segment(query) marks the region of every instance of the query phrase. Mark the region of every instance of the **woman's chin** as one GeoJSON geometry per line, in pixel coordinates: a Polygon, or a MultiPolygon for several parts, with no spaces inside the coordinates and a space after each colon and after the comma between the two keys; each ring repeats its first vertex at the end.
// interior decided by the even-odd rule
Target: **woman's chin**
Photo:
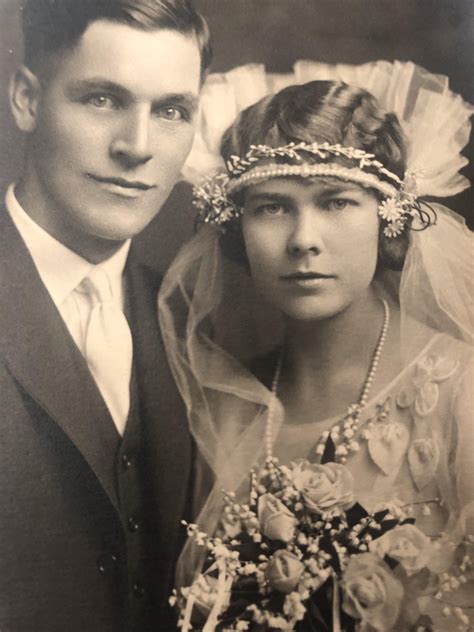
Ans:
{"type": "Polygon", "coordinates": [[[324,303],[317,304],[306,302],[302,302],[295,305],[285,306],[283,309],[280,305],[280,310],[286,319],[304,322],[318,322],[333,318],[343,311],[346,306],[344,305],[324,303]]]}

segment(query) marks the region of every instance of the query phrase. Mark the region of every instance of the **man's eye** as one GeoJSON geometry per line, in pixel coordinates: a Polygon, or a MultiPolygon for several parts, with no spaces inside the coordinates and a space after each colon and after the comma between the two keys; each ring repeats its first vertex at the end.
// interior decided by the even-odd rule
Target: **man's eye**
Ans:
{"type": "Polygon", "coordinates": [[[118,105],[114,99],[109,96],[103,95],[93,95],[87,98],[87,103],[98,109],[117,109],[118,105]]]}
{"type": "Polygon", "coordinates": [[[186,113],[181,109],[174,106],[165,106],[157,109],[156,114],[159,117],[171,121],[187,120],[186,113]]]}
{"type": "Polygon", "coordinates": [[[278,203],[271,203],[260,206],[257,210],[258,214],[272,215],[280,215],[285,213],[286,209],[282,204],[278,203]]]}

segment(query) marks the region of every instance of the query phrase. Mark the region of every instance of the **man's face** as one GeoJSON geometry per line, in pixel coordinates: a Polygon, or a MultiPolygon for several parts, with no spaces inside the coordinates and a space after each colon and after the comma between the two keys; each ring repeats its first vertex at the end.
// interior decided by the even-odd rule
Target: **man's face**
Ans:
{"type": "Polygon", "coordinates": [[[193,141],[193,121],[200,85],[200,55],[197,43],[191,38],[170,30],[142,31],[123,24],[102,20],[90,25],[74,48],[65,52],[53,69],[51,77],[41,83],[35,129],[31,137],[29,167],[25,183],[27,211],[48,232],[80,254],[105,242],[122,241],[142,231],[160,209],[178,178],[193,141]]]}

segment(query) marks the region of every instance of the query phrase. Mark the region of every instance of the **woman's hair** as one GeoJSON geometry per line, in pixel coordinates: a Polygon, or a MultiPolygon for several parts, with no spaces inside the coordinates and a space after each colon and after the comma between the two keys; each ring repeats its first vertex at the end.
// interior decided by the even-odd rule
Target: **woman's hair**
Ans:
{"type": "MultiPolygon", "coordinates": [[[[300,143],[326,142],[361,149],[372,154],[390,171],[403,179],[406,166],[406,149],[402,130],[396,115],[383,110],[374,96],[362,89],[331,81],[314,81],[306,84],[291,86],[274,95],[269,96],[243,111],[224,135],[221,145],[221,155],[226,161],[233,155],[244,156],[252,145],[263,144],[272,147],[279,147],[291,142],[300,143]]],[[[408,238],[406,229],[399,237],[387,239],[383,234],[382,221],[379,236],[379,265],[393,269],[401,269],[408,245],[408,238]]],[[[229,257],[248,266],[240,220],[230,223],[221,240],[222,250],[229,257]]],[[[347,158],[333,157],[331,161],[350,166],[347,158]]],[[[305,162],[317,162],[317,157],[307,153],[305,162]]],[[[234,199],[237,204],[242,203],[242,192],[234,199]]],[[[293,162],[287,157],[280,162],[293,162]]]]}
{"type": "Polygon", "coordinates": [[[50,59],[52,55],[74,47],[89,25],[98,20],[103,19],[123,23],[138,29],[149,31],[160,29],[169,29],[190,37],[194,37],[198,45],[201,56],[201,77],[203,81],[212,61],[212,48],[209,29],[205,20],[195,9],[191,0],[25,0],[22,5],[22,25],[24,38],[25,64],[37,74],[50,66],[50,59]]]}

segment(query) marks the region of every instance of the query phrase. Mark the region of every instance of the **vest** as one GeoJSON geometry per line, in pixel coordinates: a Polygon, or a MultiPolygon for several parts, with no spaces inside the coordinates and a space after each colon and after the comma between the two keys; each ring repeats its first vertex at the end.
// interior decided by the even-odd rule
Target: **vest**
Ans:
{"type": "Polygon", "coordinates": [[[148,541],[152,533],[151,525],[147,524],[148,514],[146,505],[145,456],[137,383],[133,374],[131,385],[130,411],[123,438],[111,427],[110,432],[115,431],[115,462],[111,465],[114,469],[122,529],[120,533],[113,530],[104,536],[104,551],[97,560],[97,569],[106,581],[115,584],[114,589],[120,597],[125,610],[124,615],[127,623],[123,626],[127,631],[142,632],[149,629],[148,624],[153,606],[153,596],[151,588],[152,561],[147,554],[153,550],[152,541],[148,547],[148,541]]]}

